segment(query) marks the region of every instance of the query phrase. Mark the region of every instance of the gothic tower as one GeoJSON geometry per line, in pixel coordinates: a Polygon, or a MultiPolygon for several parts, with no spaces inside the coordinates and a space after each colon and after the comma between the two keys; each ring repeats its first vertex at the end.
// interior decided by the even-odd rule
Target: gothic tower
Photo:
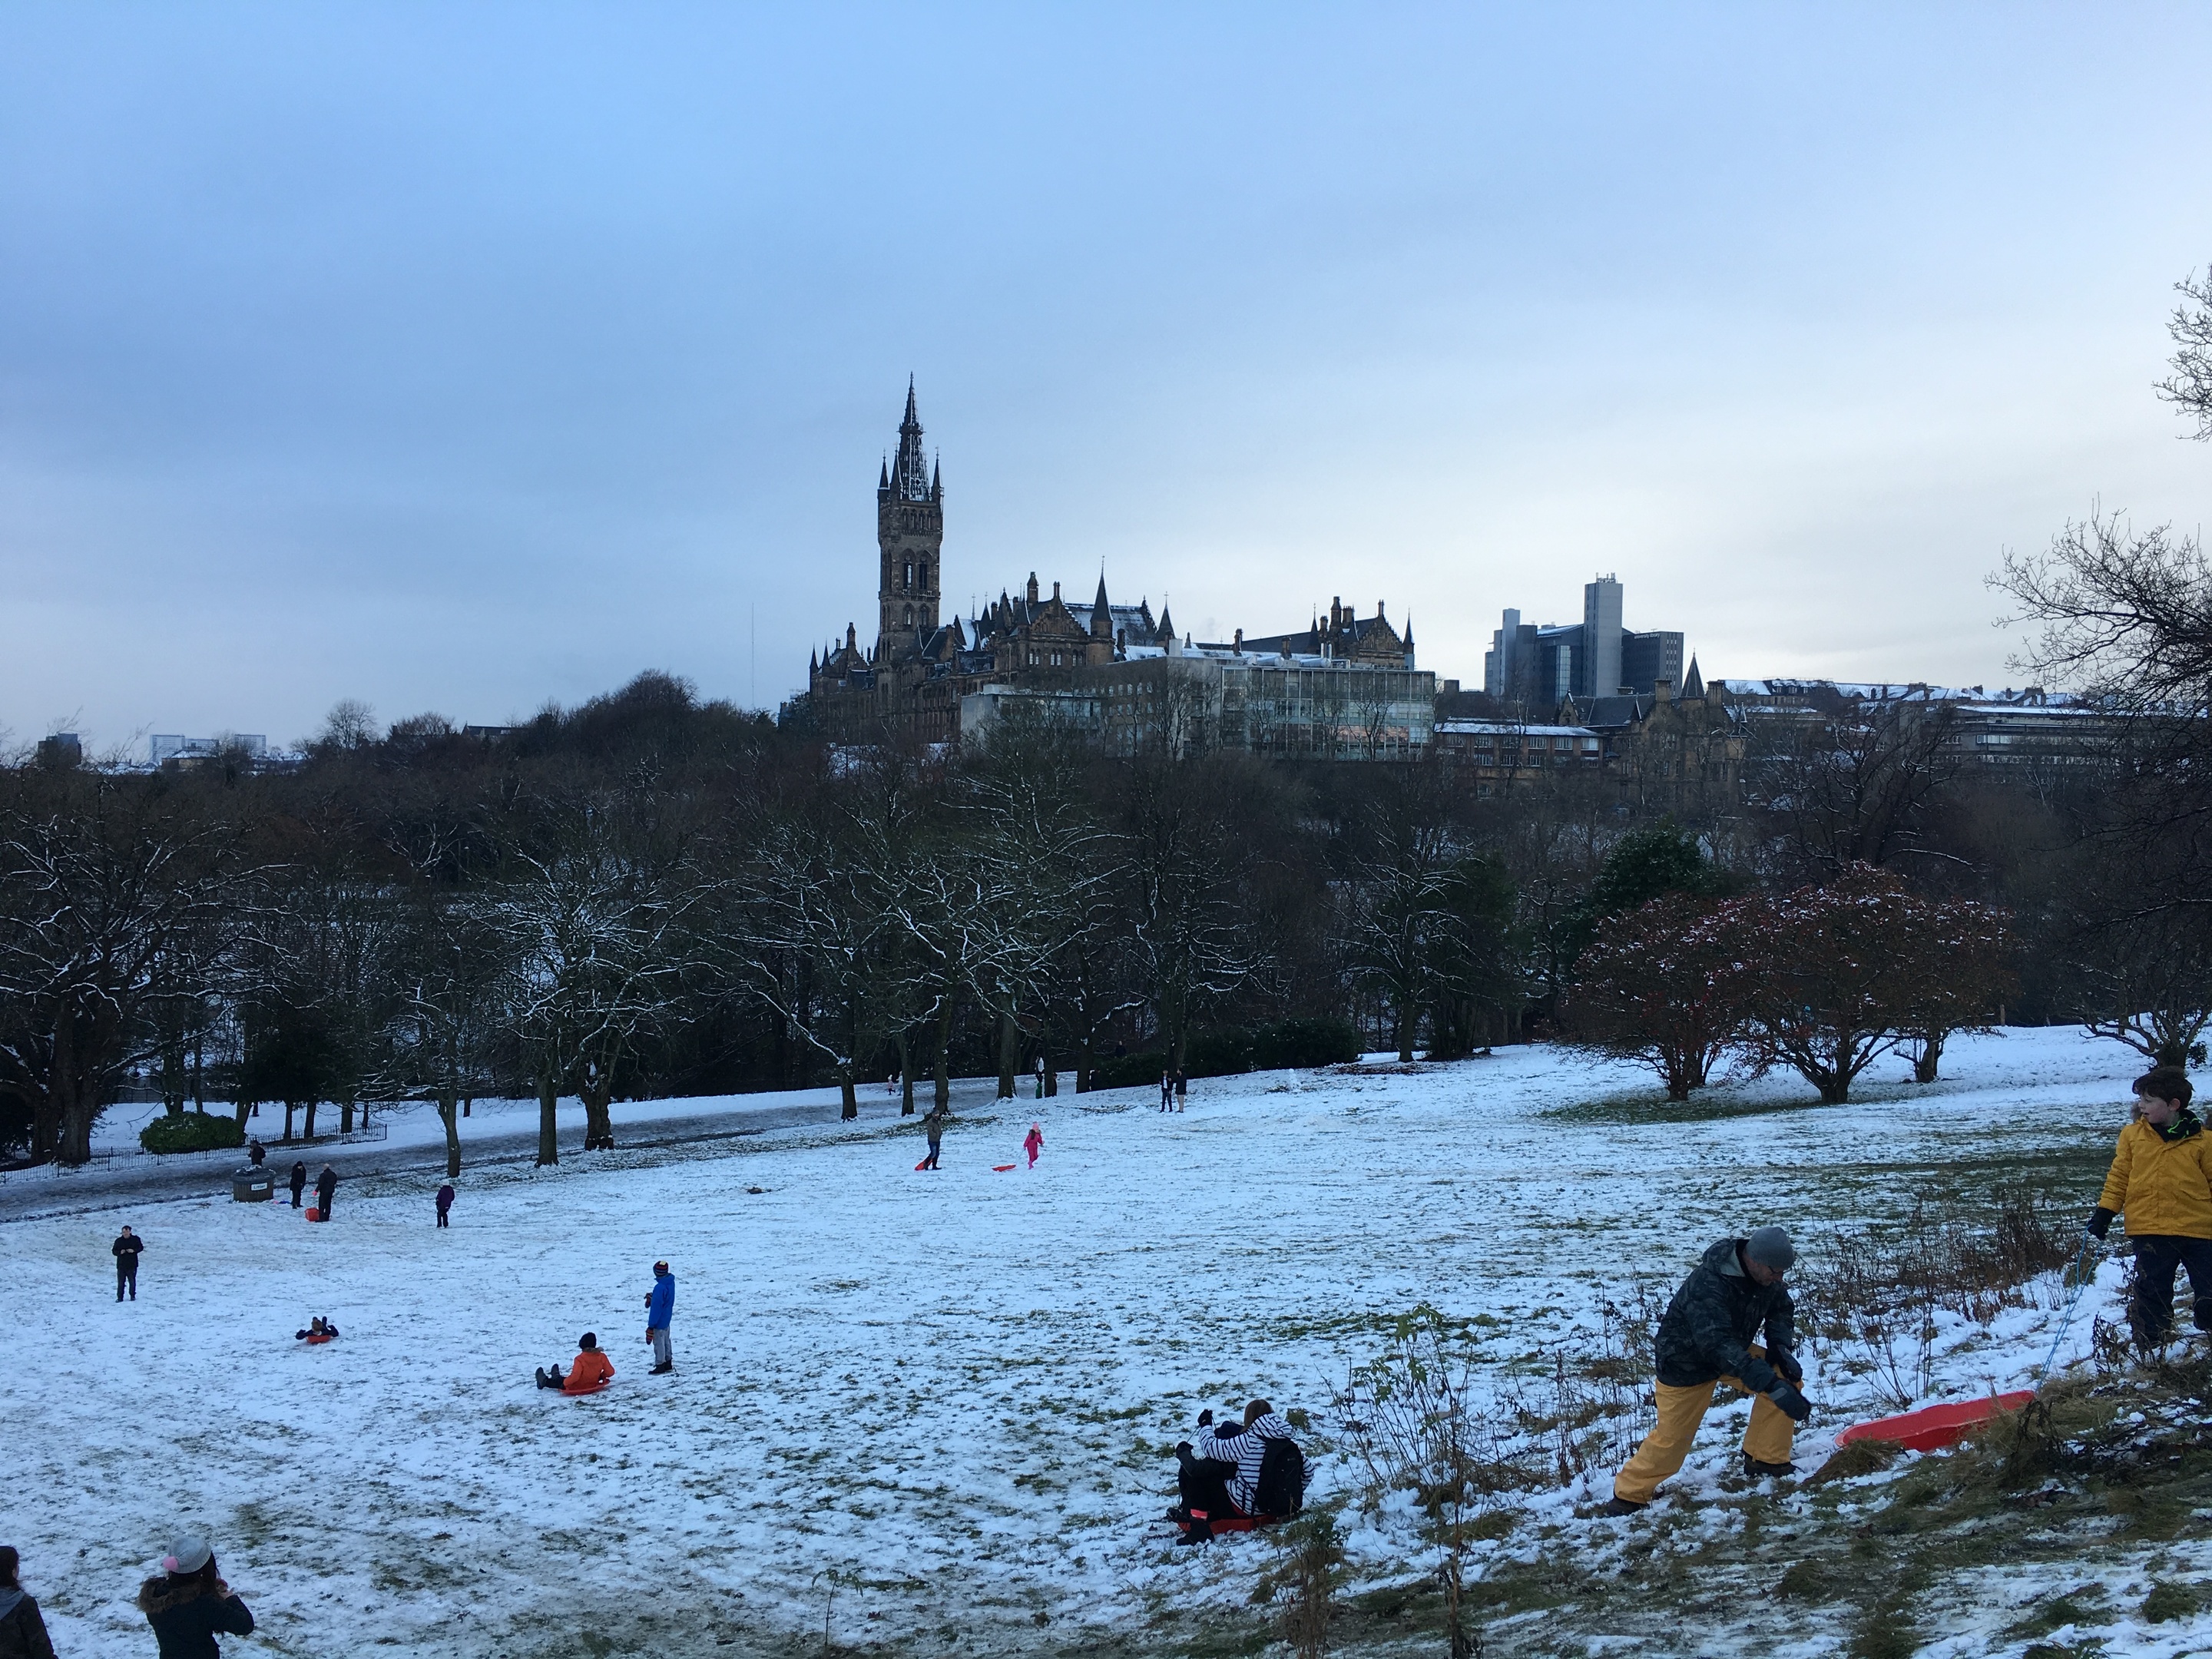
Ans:
{"type": "Polygon", "coordinates": [[[933,632],[938,626],[941,589],[940,553],[943,526],[940,480],[925,460],[911,377],[896,459],[884,466],[878,485],[879,600],[878,654],[886,654],[933,632]]]}

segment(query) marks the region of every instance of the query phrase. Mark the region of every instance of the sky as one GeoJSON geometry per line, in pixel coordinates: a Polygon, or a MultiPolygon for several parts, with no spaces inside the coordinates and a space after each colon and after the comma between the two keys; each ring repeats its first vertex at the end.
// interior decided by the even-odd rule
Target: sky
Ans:
{"type": "Polygon", "coordinates": [[[1680,629],[1706,673],[2016,683],[1988,572],[2098,506],[2193,531],[2212,498],[2212,453],[2156,398],[2175,281],[2212,259],[2212,108],[2201,95],[2212,11],[2181,6],[1147,6],[0,5],[0,725],[17,744],[63,728],[142,756],[148,732],[311,734],[337,701],[496,724],[664,669],[743,705],[771,708],[803,686],[809,649],[873,616],[873,488],[911,377],[946,486],[944,588],[960,608],[1027,579],[1162,604],[1200,637],[1300,628],[1334,598],[1414,624],[1421,665],[1474,684],[1500,609],[1574,622],[1593,574],[1620,577],[1629,627],[1680,629]]]}

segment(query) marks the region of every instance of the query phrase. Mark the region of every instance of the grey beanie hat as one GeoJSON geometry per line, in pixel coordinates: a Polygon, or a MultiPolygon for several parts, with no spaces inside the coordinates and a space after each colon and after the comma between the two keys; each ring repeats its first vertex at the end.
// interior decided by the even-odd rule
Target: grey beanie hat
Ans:
{"type": "Polygon", "coordinates": [[[1777,1272],[1784,1272],[1793,1265],[1797,1253],[1784,1230],[1776,1225],[1755,1228],[1748,1235],[1744,1248],[1747,1258],[1777,1272]]]}
{"type": "Polygon", "coordinates": [[[188,1534],[175,1539],[161,1562],[162,1570],[170,1574],[185,1575],[197,1573],[205,1567],[212,1556],[211,1547],[204,1538],[188,1534]]]}

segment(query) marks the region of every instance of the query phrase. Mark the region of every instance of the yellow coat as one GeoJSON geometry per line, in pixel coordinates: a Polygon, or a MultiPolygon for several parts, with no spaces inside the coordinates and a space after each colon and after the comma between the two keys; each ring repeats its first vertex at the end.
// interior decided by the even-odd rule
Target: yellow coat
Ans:
{"type": "Polygon", "coordinates": [[[2138,1119],[2123,1129],[2099,1203],[2102,1208],[2124,1214],[2127,1236],[2158,1235],[2212,1239],[2212,1133],[2201,1131],[2179,1140],[2167,1140],[2155,1127],[2138,1119]]]}

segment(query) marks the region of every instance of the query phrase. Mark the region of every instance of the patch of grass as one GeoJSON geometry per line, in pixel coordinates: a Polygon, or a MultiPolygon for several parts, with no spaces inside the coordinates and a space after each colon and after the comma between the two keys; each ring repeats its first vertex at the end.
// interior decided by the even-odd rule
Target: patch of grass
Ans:
{"type": "Polygon", "coordinates": [[[1805,1488],[1815,1488],[1829,1483],[1860,1478],[1887,1468],[1903,1455],[1902,1448],[1893,1443],[1864,1438],[1838,1449],[1800,1484],[1805,1488]]]}
{"type": "Polygon", "coordinates": [[[2039,1638],[2070,1626],[2102,1621],[2099,1604],[2106,1595],[2101,1585],[2093,1583],[2083,1585],[2036,1604],[2030,1613],[2006,1630],[2008,1638],[2039,1638]]]}
{"type": "Polygon", "coordinates": [[[1851,1659],[1910,1659],[1924,1640],[1906,1607],[1896,1601],[1881,1601],[1864,1610],[1853,1626],[1847,1650],[1851,1659]]]}
{"type": "Polygon", "coordinates": [[[1747,1097],[1709,1091],[1686,1102],[1669,1102],[1662,1092],[1638,1091],[1549,1109],[1537,1115],[1544,1120],[1579,1125],[1625,1126],[1720,1121],[1820,1109],[1818,1099],[1747,1097]]]}
{"type": "Polygon", "coordinates": [[[2077,1642],[2063,1644],[2037,1643],[2027,1647],[2021,1659],[2098,1659],[2106,1651],[2106,1643],[2102,1638],[2088,1638],[2077,1642]]]}
{"type": "Polygon", "coordinates": [[[2172,1582],[2154,1581],[2153,1587],[2142,1603],[2139,1611],[2145,1622],[2155,1624],[2191,1617],[2203,1605],[2203,1596],[2193,1587],[2172,1582]]]}

